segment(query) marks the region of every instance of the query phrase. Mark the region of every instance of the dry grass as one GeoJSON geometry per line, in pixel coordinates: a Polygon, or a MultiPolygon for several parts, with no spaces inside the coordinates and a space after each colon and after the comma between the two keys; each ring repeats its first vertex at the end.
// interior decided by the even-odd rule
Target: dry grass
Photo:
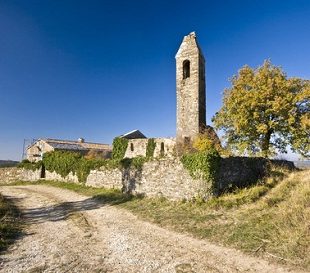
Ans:
{"type": "Polygon", "coordinates": [[[0,251],[4,250],[16,237],[18,234],[20,230],[20,224],[18,220],[19,216],[17,209],[13,206],[13,204],[6,199],[0,194],[0,251]]]}
{"type": "Polygon", "coordinates": [[[121,206],[147,220],[176,231],[189,233],[198,238],[205,238],[211,241],[224,245],[235,247],[252,254],[265,256],[310,270],[310,170],[297,172],[289,174],[282,170],[273,170],[272,175],[267,179],[256,186],[226,194],[220,197],[212,199],[206,202],[197,201],[187,202],[177,202],[169,201],[163,198],[143,198],[131,197],[116,190],[96,189],[74,184],[46,181],[42,183],[69,189],[87,195],[95,196],[101,201],[121,206]]]}
{"type": "Polygon", "coordinates": [[[122,205],[145,219],[175,230],[189,233],[200,238],[205,238],[221,244],[235,247],[252,254],[271,256],[276,259],[305,268],[310,270],[310,171],[294,172],[279,182],[279,175],[271,177],[263,184],[245,189],[216,198],[205,203],[178,202],[156,199],[133,200],[122,205]]]}

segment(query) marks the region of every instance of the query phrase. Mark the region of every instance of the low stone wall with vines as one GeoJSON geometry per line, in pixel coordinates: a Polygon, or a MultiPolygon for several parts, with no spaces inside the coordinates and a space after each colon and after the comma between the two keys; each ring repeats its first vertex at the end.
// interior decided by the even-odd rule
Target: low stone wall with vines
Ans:
{"type": "MultiPolygon", "coordinates": [[[[114,154],[114,158],[110,160],[91,160],[83,158],[81,155],[64,152],[56,152],[48,153],[43,157],[43,161],[38,163],[22,162],[20,165],[21,169],[16,171],[16,178],[22,180],[37,180],[43,177],[48,180],[56,180],[66,182],[80,183],[95,187],[116,188],[128,193],[139,194],[150,196],[162,196],[173,200],[182,199],[201,198],[205,199],[211,196],[237,187],[240,188],[248,186],[255,183],[268,174],[273,166],[278,166],[293,169],[295,165],[290,161],[269,160],[262,158],[231,157],[225,158],[221,158],[217,151],[201,152],[186,154],[181,157],[175,157],[171,158],[163,157],[140,157],[120,159],[124,153],[126,146],[125,142],[120,141],[119,152],[114,154]]],[[[12,180],[12,171],[8,171],[8,177],[12,180]]],[[[150,146],[150,151],[154,151],[152,142],[150,146]]]]}

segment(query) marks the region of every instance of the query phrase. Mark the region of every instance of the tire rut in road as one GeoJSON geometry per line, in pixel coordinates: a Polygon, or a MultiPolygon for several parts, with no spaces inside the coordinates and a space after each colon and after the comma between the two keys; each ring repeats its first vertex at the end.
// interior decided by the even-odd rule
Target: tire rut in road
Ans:
{"type": "Polygon", "coordinates": [[[76,211],[76,208],[72,207],[71,202],[64,202],[52,194],[45,192],[38,191],[34,189],[20,187],[15,189],[11,188],[10,194],[18,197],[17,202],[23,212],[23,216],[26,222],[27,226],[25,230],[26,234],[15,245],[9,249],[9,252],[2,257],[2,265],[0,268],[0,272],[103,272],[107,272],[107,268],[104,264],[104,248],[100,246],[99,251],[94,249],[97,243],[92,237],[94,229],[87,218],[83,213],[76,211]]]}

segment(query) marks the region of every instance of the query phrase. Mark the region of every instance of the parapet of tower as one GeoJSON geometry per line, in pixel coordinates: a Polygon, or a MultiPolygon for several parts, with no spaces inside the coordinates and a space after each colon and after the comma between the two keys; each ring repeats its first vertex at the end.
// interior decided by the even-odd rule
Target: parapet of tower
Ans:
{"type": "Polygon", "coordinates": [[[201,50],[198,44],[195,32],[191,32],[189,35],[185,36],[175,57],[176,59],[176,82],[177,104],[177,128],[176,137],[177,143],[188,144],[200,133],[206,125],[206,98],[205,75],[205,60],[201,50]]]}

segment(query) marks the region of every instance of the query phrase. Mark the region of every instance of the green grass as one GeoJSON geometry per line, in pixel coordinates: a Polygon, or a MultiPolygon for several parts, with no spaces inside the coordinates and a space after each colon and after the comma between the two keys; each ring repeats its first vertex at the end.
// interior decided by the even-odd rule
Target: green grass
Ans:
{"type": "Polygon", "coordinates": [[[6,199],[0,194],[0,251],[2,251],[6,249],[9,244],[13,242],[13,241],[19,233],[21,228],[21,226],[19,220],[19,215],[18,211],[14,205],[8,200],[6,199]]]}
{"type": "Polygon", "coordinates": [[[118,190],[97,189],[75,184],[47,181],[38,182],[45,184],[73,190],[79,193],[91,196],[95,196],[102,202],[114,204],[129,210],[144,219],[175,231],[188,233],[198,238],[203,238],[224,245],[237,248],[251,254],[269,257],[273,254],[274,259],[310,270],[310,171],[295,172],[290,174],[274,170],[270,177],[256,185],[245,189],[241,189],[204,202],[200,200],[184,201],[170,201],[164,198],[140,198],[123,194],[118,190]]]}

